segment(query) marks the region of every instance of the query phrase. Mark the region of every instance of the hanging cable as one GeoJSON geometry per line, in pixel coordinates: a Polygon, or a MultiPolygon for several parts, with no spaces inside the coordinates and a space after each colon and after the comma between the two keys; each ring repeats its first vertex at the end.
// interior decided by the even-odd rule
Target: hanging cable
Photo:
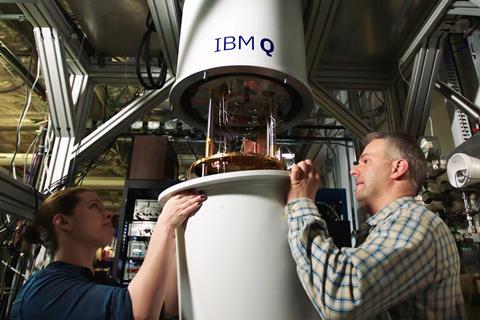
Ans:
{"type": "MultiPolygon", "coordinates": [[[[37,70],[36,77],[32,86],[32,90],[29,90],[29,82],[27,77],[26,88],[26,99],[25,104],[20,116],[16,131],[16,145],[13,157],[12,158],[10,166],[10,173],[14,177],[12,178],[17,179],[16,175],[15,160],[17,154],[20,146],[21,140],[21,127],[30,106],[32,97],[33,90],[35,86],[38,81],[40,74],[40,58],[37,61],[37,70]]],[[[31,56],[29,66],[30,71],[33,53],[33,51],[31,56]]]]}
{"type": "Polygon", "coordinates": [[[150,90],[163,88],[166,79],[167,69],[166,61],[164,58],[163,52],[161,50],[158,57],[158,66],[160,69],[160,73],[158,78],[155,82],[151,69],[150,43],[151,33],[156,31],[155,26],[153,22],[151,17],[151,13],[149,11],[146,21],[147,30],[144,34],[138,51],[136,57],[136,70],[137,78],[144,88],[150,90]],[[148,79],[144,79],[140,70],[142,53],[143,51],[143,59],[145,63],[146,71],[148,79]]]}

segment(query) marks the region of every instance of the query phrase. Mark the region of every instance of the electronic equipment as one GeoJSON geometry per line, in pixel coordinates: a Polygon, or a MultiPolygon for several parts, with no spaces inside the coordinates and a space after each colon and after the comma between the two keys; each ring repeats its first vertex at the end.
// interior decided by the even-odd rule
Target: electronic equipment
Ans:
{"type": "Polygon", "coordinates": [[[136,199],[135,204],[133,216],[133,220],[148,221],[156,221],[161,213],[162,207],[157,200],[145,199],[136,199]]]}
{"type": "Polygon", "coordinates": [[[128,231],[128,236],[147,237],[151,237],[152,234],[155,226],[156,222],[147,221],[132,221],[129,226],[128,231]]]}
{"type": "Polygon", "coordinates": [[[146,254],[146,252],[148,248],[148,243],[145,241],[132,240],[128,242],[127,258],[144,258],[146,254]]]}

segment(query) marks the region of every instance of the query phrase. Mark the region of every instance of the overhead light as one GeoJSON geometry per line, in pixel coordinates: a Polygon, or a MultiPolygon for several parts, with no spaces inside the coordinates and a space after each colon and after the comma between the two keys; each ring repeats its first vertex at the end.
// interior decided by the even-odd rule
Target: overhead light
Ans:
{"type": "Polygon", "coordinates": [[[131,125],[131,129],[134,130],[141,130],[143,126],[143,122],[141,121],[137,121],[135,122],[131,125]]]}
{"type": "Polygon", "coordinates": [[[160,125],[160,122],[158,121],[148,121],[147,126],[149,130],[155,130],[159,129],[160,125]]]}
{"type": "Polygon", "coordinates": [[[295,159],[295,154],[293,153],[282,153],[282,157],[283,159],[292,160],[290,159],[295,159]]]}

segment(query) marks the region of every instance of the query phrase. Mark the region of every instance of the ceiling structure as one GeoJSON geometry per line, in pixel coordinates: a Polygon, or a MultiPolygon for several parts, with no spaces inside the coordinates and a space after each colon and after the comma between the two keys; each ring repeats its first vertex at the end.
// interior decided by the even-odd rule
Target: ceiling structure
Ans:
{"type": "MultiPolygon", "coordinates": [[[[82,97],[76,97],[74,82],[61,84],[55,76],[47,78],[41,73],[22,124],[19,144],[16,133],[20,117],[28,99],[28,89],[37,76],[37,60],[42,51],[49,52],[48,42],[39,45],[38,40],[47,38],[41,31],[34,35],[33,27],[55,29],[65,50],[65,56],[59,60],[49,60],[48,54],[43,59],[61,71],[64,64],[69,75],[88,76],[91,97],[83,108],[87,110],[77,130],[69,152],[78,156],[76,165],[96,158],[95,168],[91,168],[83,180],[84,185],[95,188],[114,208],[120,201],[130,153],[131,134],[137,132],[171,135],[173,147],[179,156],[180,167],[185,168],[203,153],[203,132],[194,130],[180,120],[169,110],[168,95],[175,74],[183,1],[175,0],[19,0],[15,1],[0,1],[0,39],[1,43],[0,70],[0,101],[3,115],[0,119],[0,165],[8,172],[17,145],[16,165],[19,176],[28,175],[28,165],[32,160],[31,150],[40,144],[35,139],[41,133],[54,109],[47,95],[55,89],[52,84],[71,90],[72,101],[66,102],[67,108],[80,110],[82,97]],[[143,90],[135,74],[135,60],[142,37],[146,30],[146,21],[149,11],[158,32],[152,35],[151,54],[155,57],[161,49],[165,56],[169,72],[165,86],[153,92],[143,90]],[[144,122],[138,129],[131,129],[135,120],[144,122]]],[[[323,166],[321,144],[334,141],[343,141],[362,136],[373,129],[399,129],[402,125],[402,119],[409,111],[404,109],[408,88],[402,78],[413,73],[413,59],[422,45],[448,21],[455,28],[463,8],[478,9],[473,1],[389,0],[303,0],[305,37],[308,74],[316,105],[310,116],[298,127],[279,137],[279,143],[301,157],[316,155],[323,166]]],[[[159,69],[154,67],[154,76],[158,75],[159,69]]],[[[59,137],[67,137],[59,130],[59,137]]],[[[140,67],[144,75],[145,65],[140,67]]]]}

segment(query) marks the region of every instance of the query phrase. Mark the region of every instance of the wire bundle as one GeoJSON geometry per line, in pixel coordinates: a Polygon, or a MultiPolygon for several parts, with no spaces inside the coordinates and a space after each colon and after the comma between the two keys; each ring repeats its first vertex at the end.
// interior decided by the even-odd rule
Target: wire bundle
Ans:
{"type": "Polygon", "coordinates": [[[150,43],[151,33],[156,31],[155,26],[153,22],[151,17],[151,13],[149,13],[146,20],[147,31],[144,33],[136,58],[136,73],[139,81],[145,89],[151,90],[158,89],[162,88],[165,83],[167,71],[167,67],[165,59],[162,51],[160,51],[158,58],[158,66],[160,69],[160,73],[159,77],[155,82],[151,69],[150,43]],[[141,73],[140,68],[140,60],[142,56],[143,51],[143,59],[145,63],[146,71],[148,79],[144,79],[141,73]]]}

